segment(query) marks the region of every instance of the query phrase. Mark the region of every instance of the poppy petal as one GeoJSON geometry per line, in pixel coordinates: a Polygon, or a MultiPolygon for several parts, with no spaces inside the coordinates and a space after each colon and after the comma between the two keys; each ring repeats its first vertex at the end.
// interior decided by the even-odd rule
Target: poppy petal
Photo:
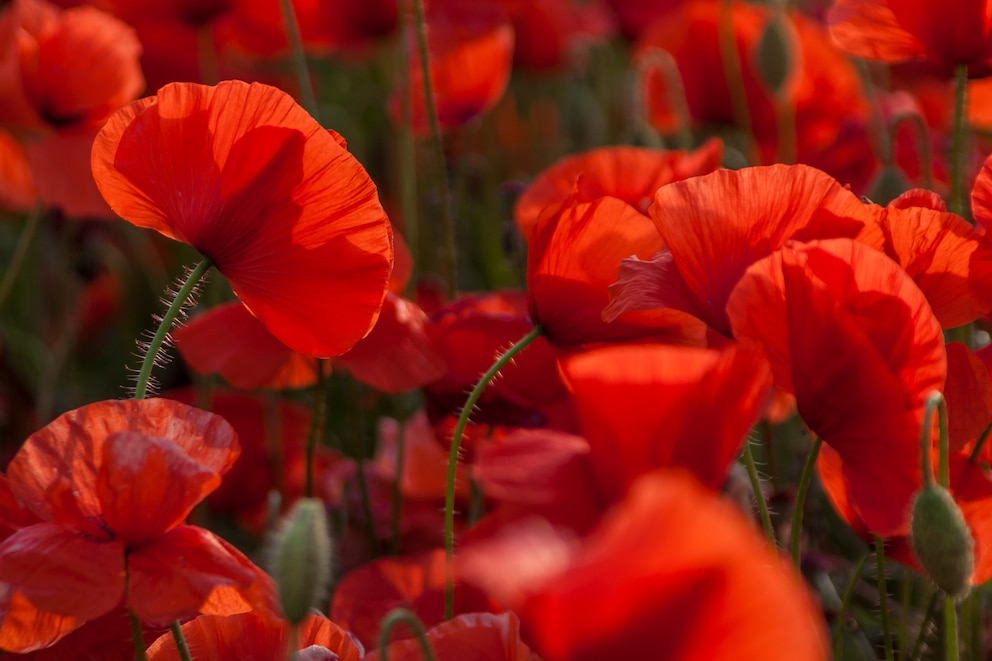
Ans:
{"type": "Polygon", "coordinates": [[[35,607],[22,595],[14,590],[8,585],[0,584],[0,649],[15,653],[25,653],[50,647],[84,624],[77,618],[42,611],[35,607]]]}
{"type": "Polygon", "coordinates": [[[209,531],[184,524],[142,547],[128,553],[129,605],[143,622],[155,626],[165,626],[175,620],[189,619],[199,613],[223,615],[258,610],[263,613],[276,613],[274,586],[271,578],[233,547],[209,531]]]}
{"type": "Polygon", "coordinates": [[[758,420],[770,398],[771,374],[762,353],[756,349],[733,344],[721,351],[660,345],[624,345],[601,348],[565,358],[561,368],[575,396],[583,430],[591,446],[592,462],[606,495],[618,497],[636,477],[656,467],[685,467],[713,489],[721,488],[751,426],[758,420]]]}
{"type": "Polygon", "coordinates": [[[218,306],[189,320],[172,333],[176,348],[193,370],[201,374],[218,373],[234,387],[248,390],[264,387],[276,389],[308,387],[317,381],[317,362],[293,351],[270,333],[262,323],[237,301],[218,306]]]}
{"type": "Polygon", "coordinates": [[[700,317],[719,332],[729,332],[730,328],[725,309],[730,293],[749,265],[770,254],[792,238],[805,241],[821,238],[855,237],[875,219],[859,198],[824,172],[803,165],[776,165],[735,171],[723,170],[664,186],[658,190],[649,212],[673,257],[676,267],[705,315],[700,317]]]}
{"type": "Polygon", "coordinates": [[[920,485],[918,446],[923,406],[930,391],[943,389],[947,362],[941,329],[921,291],[895,262],[865,245],[846,239],[834,239],[801,244],[796,241],[751,267],[732,294],[727,308],[735,335],[764,343],[779,386],[792,388],[800,414],[813,431],[842,455],[854,505],[874,532],[884,535],[899,534],[908,524],[909,501],[920,485]]]}
{"type": "Polygon", "coordinates": [[[17,531],[0,545],[0,583],[7,583],[39,610],[66,616],[84,622],[101,616],[119,604],[124,595],[125,579],[124,542],[95,542],[57,524],[41,523],[17,531]]]}
{"type": "Polygon", "coordinates": [[[163,87],[155,98],[133,104],[112,116],[93,144],[93,169],[99,188],[113,209],[129,221],[186,242],[213,261],[230,282],[235,293],[278,339],[297,352],[316,357],[340,355],[371,329],[382,303],[393,260],[391,230],[377,197],[376,188],[361,165],[284,92],[266,85],[227,81],[213,87],[179,83],[163,87]]]}
{"type": "Polygon", "coordinates": [[[131,549],[156,538],[183,522],[195,506],[220,484],[220,476],[214,471],[190,458],[180,447],[168,440],[133,432],[115,432],[108,437],[104,445],[104,456],[97,480],[97,493],[105,522],[114,533],[116,539],[124,539],[131,549]]]}
{"type": "MultiPolygon", "coordinates": [[[[437,661],[459,661],[465,659],[481,661],[538,661],[539,657],[522,641],[520,621],[515,614],[507,612],[499,615],[490,613],[468,613],[459,615],[430,629],[425,635],[436,656],[437,661]]],[[[397,661],[417,661],[422,658],[421,643],[415,639],[393,642],[386,650],[378,650],[368,654],[367,661],[376,661],[387,658],[397,661]]]]}
{"type": "Polygon", "coordinates": [[[573,195],[555,213],[543,215],[534,229],[529,248],[527,281],[530,292],[532,317],[559,350],[597,342],[618,341],[658,336],[674,343],[701,343],[705,332],[704,324],[689,316],[670,310],[667,322],[655,325],[657,318],[645,324],[643,318],[620,318],[608,323],[603,320],[603,311],[609,301],[608,287],[613,282],[621,260],[631,255],[646,258],[661,250],[661,240],[651,221],[619,198],[603,197],[588,203],[577,202],[573,195]]]}

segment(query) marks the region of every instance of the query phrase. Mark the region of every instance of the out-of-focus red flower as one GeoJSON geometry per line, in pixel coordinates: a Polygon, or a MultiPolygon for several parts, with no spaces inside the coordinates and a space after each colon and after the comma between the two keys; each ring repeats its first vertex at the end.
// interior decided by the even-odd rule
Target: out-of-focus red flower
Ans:
{"type": "Polygon", "coordinates": [[[729,334],[730,326],[725,309],[729,294],[750,265],[781,247],[789,239],[805,240],[855,236],[877,230],[874,214],[857,196],[824,173],[807,166],[774,165],[733,171],[723,170],[663,186],[656,193],[649,213],[667,247],[650,261],[627,260],[623,262],[604,318],[615,318],[625,312],[666,307],[681,310],[703,320],[716,331],[729,334]]]}
{"type": "MultiPolygon", "coordinates": [[[[446,493],[449,452],[447,447],[439,441],[436,431],[430,424],[423,410],[417,412],[401,425],[396,420],[385,419],[380,422],[378,444],[375,462],[383,477],[398,480],[401,491],[405,496],[420,499],[443,499],[446,493]],[[397,475],[398,456],[402,450],[402,473],[397,475]]],[[[456,474],[456,494],[461,497],[469,496],[469,484],[464,473],[467,464],[460,462],[456,474]]]]}
{"type": "Polygon", "coordinates": [[[209,531],[182,523],[195,505],[216,488],[239,454],[234,430],[218,416],[168,400],[103,401],[68,412],[31,436],[8,466],[10,491],[43,522],[19,528],[0,545],[0,649],[29,651],[49,646],[71,631],[125,603],[145,624],[160,626],[201,613],[227,614],[257,609],[268,613],[276,610],[272,580],[233,547],[209,531]]]}
{"type": "MultiPolygon", "coordinates": [[[[308,650],[314,653],[314,657],[298,656],[302,659],[337,659],[341,661],[361,661],[364,657],[362,648],[339,626],[322,615],[312,614],[303,621],[292,640],[297,644],[296,650],[287,650],[290,639],[290,626],[287,621],[260,616],[254,612],[225,616],[201,615],[181,626],[191,657],[200,661],[226,661],[230,659],[250,659],[254,661],[282,661],[287,658],[287,651],[308,650]],[[317,652],[330,653],[320,657],[317,652]]],[[[148,661],[179,661],[180,656],[172,633],[160,637],[147,649],[148,661]]]]}
{"type": "MultiPolygon", "coordinates": [[[[434,314],[428,327],[428,333],[448,367],[445,377],[425,386],[428,414],[434,423],[450,415],[457,416],[465,402],[466,394],[492,365],[499,354],[533,329],[533,323],[527,316],[527,297],[521,292],[504,291],[463,297],[434,314]]],[[[574,413],[569,395],[559,375],[552,346],[545,338],[539,337],[523,350],[501,371],[500,378],[486,388],[472,417],[475,423],[523,427],[545,426],[566,431],[574,429],[574,413]]]]}
{"type": "Polygon", "coordinates": [[[37,192],[34,184],[33,177],[24,148],[8,131],[0,128],[0,208],[14,211],[23,212],[29,210],[37,199],[37,192]]]}
{"type": "MultiPolygon", "coordinates": [[[[864,128],[870,112],[857,70],[830,41],[823,27],[795,12],[787,16],[795,32],[790,61],[794,71],[783,94],[794,110],[794,118],[789,120],[795,127],[795,160],[827,171],[849,184],[864,185],[876,166],[864,128]]],[[[653,48],[666,50],[678,66],[690,115],[695,125],[735,125],[737,100],[732,97],[722,56],[719,35],[722,12],[726,12],[728,3],[716,0],[696,0],[686,3],[680,12],[655,21],[636,44],[635,57],[647,62],[653,48]]],[[[777,103],[761,75],[756,54],[763,32],[775,13],[771,6],[735,1],[729,8],[750,121],[749,127],[737,127],[752,133],[758,145],[760,163],[767,164],[778,160],[780,137],[777,103]]],[[[667,88],[658,71],[652,71],[645,79],[649,120],[662,131],[671,132],[678,127],[673,100],[679,91],[667,88]]]]}
{"type": "MultiPolygon", "coordinates": [[[[442,548],[413,555],[378,559],[347,573],[337,585],[330,611],[331,619],[355,635],[368,650],[378,648],[382,620],[393,608],[402,607],[411,610],[429,628],[444,621],[444,595],[446,583],[445,554],[442,548]]],[[[454,605],[458,614],[489,610],[494,606],[477,588],[469,586],[456,586],[454,605]]],[[[413,632],[404,627],[395,627],[392,632],[391,641],[401,640],[413,636],[413,632]]]]}
{"type": "Polygon", "coordinates": [[[479,443],[471,469],[472,477],[489,500],[494,501],[486,515],[459,539],[463,547],[499,534],[509,525],[539,517],[554,526],[575,531],[579,536],[588,533],[598,522],[609,501],[597,487],[589,443],[583,437],[544,429],[511,431],[502,438],[485,440],[479,443]]]}
{"type": "Polygon", "coordinates": [[[591,344],[652,338],[676,344],[701,345],[705,343],[706,324],[683,311],[668,309],[640,312],[607,322],[601,316],[609,301],[609,287],[615,280],[618,267],[624,258],[650,259],[664,247],[653,222],[625,202],[613,197],[601,197],[591,202],[579,202],[581,180],[574,194],[562,204],[551,206],[535,227],[529,246],[527,276],[531,317],[559,353],[578,349],[591,344]]]}
{"type": "Polygon", "coordinates": [[[514,47],[513,60],[515,66],[525,70],[544,71],[567,68],[576,63],[590,46],[609,40],[617,31],[616,20],[600,0],[489,0],[489,4],[501,7],[512,21],[514,36],[514,47]]]}
{"type": "MultiPolygon", "coordinates": [[[[469,658],[475,661],[539,661],[539,657],[521,640],[520,621],[513,613],[496,614],[484,612],[461,614],[430,629],[427,633],[426,638],[434,651],[437,661],[462,661],[469,658]]],[[[419,641],[411,639],[391,643],[388,648],[388,658],[397,661],[417,661],[423,658],[419,641]]],[[[387,658],[384,650],[377,650],[367,656],[367,661],[376,661],[387,658]]]]}
{"type": "MultiPolygon", "coordinates": [[[[501,98],[509,82],[514,44],[513,30],[505,15],[497,8],[488,4],[452,2],[439,2],[428,5],[426,15],[431,83],[440,127],[444,130],[460,126],[490,110],[501,98]]],[[[408,56],[412,131],[425,135],[430,129],[424,95],[423,79],[415,39],[411,39],[411,50],[408,56]]],[[[401,90],[396,90],[390,102],[391,113],[396,123],[403,123],[401,90]]]]}
{"type": "Polygon", "coordinates": [[[18,0],[0,12],[0,122],[21,134],[37,192],[47,205],[61,208],[70,216],[110,217],[109,210],[96,189],[88,164],[88,154],[95,134],[109,115],[136,97],[146,86],[138,61],[141,47],[132,29],[109,14],[89,6],[62,10],[44,0],[18,0]]]}
{"type": "Polygon", "coordinates": [[[275,337],[296,351],[315,357],[340,355],[370,331],[382,304],[392,263],[391,230],[372,181],[357,160],[342,146],[340,136],[324,130],[285,93],[265,85],[228,81],[213,87],[177,83],[162,88],[156,96],[141,100],[117,112],[95,139],[92,168],[99,187],[111,207],[126,220],[191,245],[205,256],[227,277],[235,293],[275,337]]]}
{"type": "MultiPolygon", "coordinates": [[[[202,79],[205,74],[228,76],[241,61],[285,55],[288,51],[288,41],[280,3],[247,0],[96,0],[95,4],[119,17],[135,28],[144,47],[141,62],[151,90],[176,81],[213,82],[202,79]],[[215,72],[204,72],[204,62],[216,68],[215,72]]],[[[372,35],[364,36],[369,29],[376,35],[391,30],[395,22],[395,7],[390,8],[381,0],[360,3],[353,0],[322,1],[312,0],[292,0],[305,48],[326,50],[329,46],[356,47],[369,41],[372,35]],[[384,5],[388,13],[383,15],[384,27],[375,27],[375,17],[363,26],[352,23],[367,14],[383,13],[384,5]]]]}
{"type": "Polygon", "coordinates": [[[424,311],[414,303],[393,294],[387,294],[377,322],[368,335],[357,343],[353,348],[335,360],[335,364],[345,366],[361,382],[387,393],[397,393],[412,390],[443,377],[447,369],[445,362],[427,334],[428,317],[424,311]]]}
{"type": "Polygon", "coordinates": [[[749,431],[766,407],[770,397],[771,375],[761,351],[733,344],[721,350],[634,344],[597,349],[572,356],[562,362],[562,371],[575,396],[584,434],[591,445],[591,463],[602,492],[612,499],[619,498],[637,477],[656,468],[685,468],[713,490],[721,489],[749,431]]]}
{"type": "Polygon", "coordinates": [[[718,168],[722,162],[723,146],[719,139],[711,139],[695,151],[670,151],[636,147],[619,146],[598,148],[581,154],[567,156],[542,172],[517,200],[514,209],[514,216],[523,234],[530,238],[542,213],[549,205],[564,202],[578,185],[578,201],[589,202],[608,196],[621,199],[645,215],[657,189],[665,184],[710,172],[718,168]]]}
{"type": "Polygon", "coordinates": [[[317,360],[293,351],[268,331],[239,301],[220,305],[189,320],[172,333],[175,346],[190,368],[200,374],[219,373],[229,383],[237,388],[249,390],[258,388],[287,389],[308,387],[316,383],[318,374],[317,360]]]}
{"type": "Polygon", "coordinates": [[[895,262],[863,244],[845,238],[804,243],[792,242],[767,258],[751,266],[732,293],[726,308],[736,337],[762,342],[771,363],[776,385],[796,396],[799,413],[811,429],[842,456],[854,506],[875,533],[883,535],[903,534],[908,528],[911,498],[921,485],[918,447],[925,399],[932,390],[943,390],[947,366],[942,331],[922,292],[895,262]]]}
{"type": "Polygon", "coordinates": [[[618,16],[620,24],[625,36],[633,40],[637,38],[658,19],[679,9],[689,0],[606,0],[618,16]]]}
{"type": "Polygon", "coordinates": [[[827,15],[831,35],[842,48],[855,56],[892,63],[922,60],[942,74],[950,76],[957,65],[968,65],[968,77],[983,77],[992,74],[992,6],[985,0],[955,0],[937,5],[926,0],[837,0],[827,15]]]}
{"type": "Polygon", "coordinates": [[[489,549],[482,545],[462,550],[456,567],[460,576],[481,586],[519,614],[541,657],[553,661],[580,661],[609,658],[635,658],[652,649],[652,658],[701,661],[739,659],[826,660],[824,622],[799,579],[773,555],[738,511],[681,471],[658,471],[638,479],[624,500],[605,516],[599,528],[579,544],[546,527],[542,538],[534,527],[519,527],[521,544],[513,544],[513,533],[489,549]]]}

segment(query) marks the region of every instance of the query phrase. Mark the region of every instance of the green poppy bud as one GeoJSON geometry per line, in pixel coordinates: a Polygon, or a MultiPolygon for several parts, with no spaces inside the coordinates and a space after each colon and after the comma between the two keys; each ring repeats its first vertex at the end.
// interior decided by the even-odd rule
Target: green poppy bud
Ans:
{"type": "Polygon", "coordinates": [[[300,624],[324,596],[331,574],[331,542],[324,505],[319,499],[303,498],[298,501],[284,520],[276,534],[271,561],[271,572],[277,583],[282,608],[287,619],[294,624],[300,624]]]}
{"type": "Polygon", "coordinates": [[[772,93],[776,95],[783,94],[787,83],[795,69],[795,42],[794,29],[788,18],[784,16],[782,12],[777,12],[768,22],[765,26],[757,46],[755,54],[757,69],[764,82],[772,93]]]}
{"type": "Polygon", "coordinates": [[[911,525],[911,541],[920,564],[938,587],[953,597],[962,597],[968,593],[975,568],[974,543],[972,535],[960,509],[947,489],[935,484],[923,488],[917,495],[913,507],[911,525]]]}

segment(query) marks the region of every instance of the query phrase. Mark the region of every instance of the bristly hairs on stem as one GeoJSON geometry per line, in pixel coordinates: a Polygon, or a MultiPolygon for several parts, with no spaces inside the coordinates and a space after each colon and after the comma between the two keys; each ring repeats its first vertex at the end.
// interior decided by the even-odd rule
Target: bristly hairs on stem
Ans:
{"type": "Polygon", "coordinates": [[[207,278],[208,265],[204,268],[202,263],[192,267],[185,265],[183,275],[175,278],[165,290],[160,300],[166,312],[153,314],[154,327],[143,330],[139,338],[135,340],[137,351],[132,354],[138,361],[138,367],[127,366],[128,378],[132,385],[125,386],[125,391],[129,397],[143,397],[156,391],[159,386],[158,380],[148,372],[143,388],[144,392],[139,392],[139,383],[142,371],[148,371],[145,367],[150,359],[152,368],[163,368],[173,360],[167,349],[174,345],[172,331],[186,320],[202,291],[207,278]],[[156,341],[164,324],[168,325],[164,334],[156,341]]]}

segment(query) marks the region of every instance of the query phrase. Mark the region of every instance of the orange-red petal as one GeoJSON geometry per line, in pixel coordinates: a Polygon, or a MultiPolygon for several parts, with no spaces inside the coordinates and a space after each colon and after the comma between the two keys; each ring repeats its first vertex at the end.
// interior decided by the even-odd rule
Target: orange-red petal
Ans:
{"type": "Polygon", "coordinates": [[[229,280],[235,293],[277,338],[298,352],[322,358],[341,354],[369,331],[381,307],[392,263],[391,231],[373,184],[360,164],[283,91],[265,85],[228,81],[214,87],[177,83],[162,88],[156,96],[128,106],[112,116],[93,144],[93,170],[98,186],[113,210],[131,222],[188,243],[210,259],[229,280]]]}
{"type": "Polygon", "coordinates": [[[730,328],[725,309],[730,293],[749,265],[778,249],[789,239],[809,240],[821,238],[857,236],[873,219],[870,212],[857,196],[821,171],[802,165],[775,165],[733,171],[725,170],[667,185],[657,191],[650,213],[673,257],[675,266],[694,296],[706,322],[718,331],[729,332],[730,328]]]}
{"type": "Polygon", "coordinates": [[[653,658],[689,661],[743,659],[826,660],[824,624],[800,580],[773,555],[741,514],[683,472],[660,471],[639,479],[623,502],[611,512],[568,567],[544,586],[520,611],[542,657],[551,661],[582,661],[609,658],[636,658],[653,649],[653,658]]]}
{"type": "MultiPolygon", "coordinates": [[[[461,661],[469,658],[475,661],[539,661],[539,657],[522,641],[520,621],[514,613],[495,614],[486,612],[461,614],[430,629],[425,636],[435,653],[437,661],[461,661]]],[[[417,661],[423,658],[420,643],[416,638],[390,643],[387,657],[396,661],[417,661]]],[[[368,655],[368,661],[377,661],[386,657],[386,653],[380,649],[368,655]]]]}
{"type": "Polygon", "coordinates": [[[694,473],[698,479],[716,491],[721,488],[751,426],[758,420],[770,398],[771,374],[760,351],[733,343],[722,351],[659,345],[623,345],[598,349],[566,358],[561,368],[575,396],[583,431],[591,445],[592,463],[606,495],[618,498],[637,477],[655,468],[682,467],[694,473]]]}
{"type": "Polygon", "coordinates": [[[257,567],[231,545],[207,530],[193,526],[183,525],[128,554],[128,571],[129,581],[128,604],[143,622],[154,626],[167,625],[176,619],[183,620],[201,613],[223,615],[257,610],[267,615],[276,612],[273,582],[264,571],[257,567]]]}
{"type": "Polygon", "coordinates": [[[898,534],[907,528],[910,500],[920,484],[918,448],[924,402],[930,391],[943,389],[946,372],[946,357],[941,329],[921,291],[896,263],[865,245],[844,238],[803,244],[792,243],[751,267],[732,294],[727,308],[735,335],[760,341],[766,348],[778,385],[796,394],[798,410],[806,423],[842,456],[855,507],[874,532],[884,535],[898,534]]]}
{"type": "Polygon", "coordinates": [[[220,475],[193,459],[171,441],[134,432],[114,432],[104,442],[104,456],[98,473],[96,488],[103,520],[117,539],[125,541],[129,548],[135,548],[163,534],[183,522],[195,506],[221,483],[220,475]]]}
{"type": "Polygon", "coordinates": [[[94,541],[57,524],[41,523],[18,530],[0,545],[0,583],[7,584],[40,611],[74,618],[81,623],[103,615],[119,604],[124,596],[125,580],[124,543],[116,541],[103,543],[94,541]]]}
{"type": "Polygon", "coordinates": [[[622,199],[642,214],[646,213],[655,192],[662,185],[715,170],[722,163],[723,143],[717,139],[711,139],[695,151],[675,150],[671,151],[625,146],[604,147],[579,154],[567,156],[542,172],[517,200],[514,209],[514,216],[523,234],[530,237],[543,210],[552,204],[563,202],[570,194],[577,178],[581,175],[581,201],[590,202],[600,197],[609,196],[622,199]]]}
{"type": "Polygon", "coordinates": [[[264,325],[238,301],[221,305],[195,317],[172,332],[175,345],[183,358],[194,371],[203,374],[218,373],[233,386],[248,390],[263,387],[276,389],[308,387],[317,381],[316,361],[293,351],[269,332],[264,325]]]}

